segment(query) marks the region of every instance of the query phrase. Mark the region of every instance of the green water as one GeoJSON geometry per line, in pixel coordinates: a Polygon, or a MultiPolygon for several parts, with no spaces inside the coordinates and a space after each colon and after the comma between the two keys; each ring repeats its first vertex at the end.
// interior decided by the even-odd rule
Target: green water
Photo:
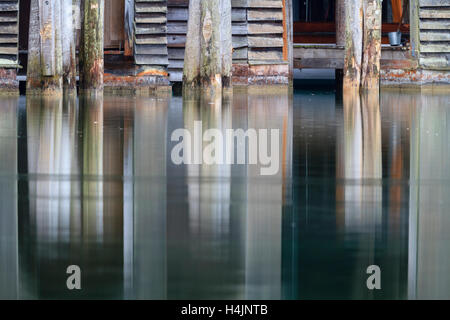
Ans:
{"type": "Polygon", "coordinates": [[[334,91],[264,90],[235,90],[232,98],[211,100],[164,96],[152,97],[105,96],[101,98],[0,98],[0,298],[15,299],[83,298],[120,299],[385,299],[450,298],[450,151],[450,94],[390,91],[382,91],[380,95],[337,97],[334,91]],[[193,128],[196,121],[202,121],[202,129],[279,129],[279,169],[275,175],[260,176],[261,164],[203,164],[177,165],[170,159],[175,142],[171,141],[171,133],[178,128],[193,128]],[[81,270],[81,290],[69,290],[66,285],[68,265],[78,265],[81,270]],[[381,271],[381,290],[369,290],[366,285],[369,265],[378,265],[381,271]]]}

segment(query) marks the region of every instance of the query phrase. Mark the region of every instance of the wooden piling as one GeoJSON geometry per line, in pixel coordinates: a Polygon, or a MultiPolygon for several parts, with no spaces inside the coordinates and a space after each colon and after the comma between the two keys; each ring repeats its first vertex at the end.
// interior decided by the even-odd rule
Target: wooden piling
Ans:
{"type": "Polygon", "coordinates": [[[62,61],[63,83],[64,89],[69,90],[76,89],[76,49],[75,44],[76,38],[74,22],[73,17],[73,0],[62,0],[61,7],[62,16],[61,23],[61,31],[62,53],[62,61]]]}
{"type": "Polygon", "coordinates": [[[232,33],[231,10],[231,0],[220,0],[220,50],[221,54],[222,74],[222,85],[225,87],[231,87],[232,69],[232,33]]]}
{"type": "Polygon", "coordinates": [[[187,29],[187,39],[185,47],[184,67],[183,72],[183,83],[188,86],[192,86],[198,84],[199,80],[200,68],[199,60],[200,62],[200,35],[199,28],[201,17],[200,9],[201,5],[201,0],[189,0],[189,13],[187,29]]]}
{"type": "Polygon", "coordinates": [[[205,88],[217,89],[221,89],[223,84],[227,86],[231,84],[232,51],[231,30],[231,0],[190,0],[189,7],[189,17],[184,64],[183,79],[184,85],[191,86],[195,86],[200,85],[205,88]]]}
{"type": "Polygon", "coordinates": [[[81,4],[82,6],[82,23],[80,57],[80,89],[87,90],[103,90],[104,58],[104,54],[103,50],[104,46],[104,29],[104,0],[83,0],[81,4]]]}
{"type": "Polygon", "coordinates": [[[27,93],[47,93],[52,94],[59,93],[62,89],[62,69],[60,27],[61,19],[60,0],[51,1],[39,0],[31,0],[30,9],[29,43],[28,48],[27,81],[27,93]]]}
{"type": "Polygon", "coordinates": [[[339,46],[345,46],[345,22],[346,18],[345,14],[346,14],[345,4],[345,0],[336,0],[336,5],[335,9],[336,13],[335,17],[336,31],[336,45],[339,46]]]}

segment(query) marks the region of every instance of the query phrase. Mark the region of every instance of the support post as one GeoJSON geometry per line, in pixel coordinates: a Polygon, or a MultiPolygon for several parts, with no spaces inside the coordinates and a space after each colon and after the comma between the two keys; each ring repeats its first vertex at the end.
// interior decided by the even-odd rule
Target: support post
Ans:
{"type": "Polygon", "coordinates": [[[81,38],[80,65],[80,88],[86,90],[103,90],[104,58],[104,29],[104,0],[82,0],[82,10],[83,14],[81,38]]]}
{"type": "Polygon", "coordinates": [[[419,13],[420,9],[419,4],[419,0],[410,0],[409,12],[410,18],[409,16],[410,26],[410,34],[411,52],[412,56],[415,60],[419,61],[420,55],[420,47],[419,24],[419,13]]]}
{"type": "Polygon", "coordinates": [[[362,35],[363,25],[363,15],[362,0],[348,0],[346,3],[345,40],[345,49],[344,72],[344,78],[343,85],[344,89],[351,88],[359,88],[361,79],[362,48],[363,34],[362,35]]]}
{"type": "Polygon", "coordinates": [[[381,0],[365,0],[363,5],[364,13],[363,56],[362,67],[361,86],[365,89],[379,89],[381,46],[381,0]]]}
{"type": "MultiPolygon", "coordinates": [[[[345,0],[336,0],[335,11],[336,45],[340,47],[344,47],[346,42],[345,43],[346,27],[346,7],[345,0]]],[[[337,92],[342,92],[343,76],[343,69],[335,69],[335,80],[337,92]]]]}
{"type": "Polygon", "coordinates": [[[203,87],[221,88],[222,84],[221,74],[222,72],[222,67],[220,35],[220,0],[206,0],[201,3],[201,24],[200,50],[201,54],[200,75],[200,80],[203,87]]]}
{"type": "Polygon", "coordinates": [[[75,28],[73,18],[73,0],[61,0],[61,15],[62,17],[61,22],[61,26],[62,56],[63,80],[64,89],[71,90],[76,89],[76,70],[75,41],[76,37],[75,32],[75,28]]]}
{"type": "Polygon", "coordinates": [[[61,0],[48,1],[42,0],[31,0],[30,9],[30,18],[28,56],[27,77],[27,92],[36,91],[53,94],[62,91],[62,61],[61,38],[61,0]]]}

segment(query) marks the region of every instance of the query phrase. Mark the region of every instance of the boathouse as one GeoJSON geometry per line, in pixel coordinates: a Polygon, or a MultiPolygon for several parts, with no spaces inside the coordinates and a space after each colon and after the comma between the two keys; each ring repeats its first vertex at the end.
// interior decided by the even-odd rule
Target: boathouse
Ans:
{"type": "MultiPolygon", "coordinates": [[[[231,0],[232,8],[233,72],[233,83],[242,85],[253,84],[288,84],[293,75],[293,69],[322,68],[342,70],[344,62],[344,43],[342,36],[345,27],[344,0],[231,0]]],[[[106,0],[104,12],[105,87],[168,85],[182,80],[184,53],[186,38],[189,0],[106,0]]],[[[450,83],[450,0],[384,0],[383,7],[381,74],[381,84],[390,85],[441,83],[450,83]],[[390,46],[387,34],[400,28],[403,40],[399,46],[390,46]]],[[[0,88],[13,91],[18,86],[18,80],[26,76],[30,7],[30,0],[0,0],[0,88]]],[[[79,40],[80,26],[79,0],[73,0],[74,25],[79,40]]]]}

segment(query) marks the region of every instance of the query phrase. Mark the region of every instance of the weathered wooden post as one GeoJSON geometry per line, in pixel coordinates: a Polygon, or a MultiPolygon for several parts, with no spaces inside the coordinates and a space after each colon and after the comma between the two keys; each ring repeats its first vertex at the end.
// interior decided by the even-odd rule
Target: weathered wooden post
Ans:
{"type": "Polygon", "coordinates": [[[187,85],[194,86],[199,83],[200,69],[200,29],[201,11],[201,0],[189,0],[189,11],[186,40],[183,75],[183,83],[187,85]]]}
{"type": "Polygon", "coordinates": [[[185,85],[192,86],[200,85],[209,88],[218,89],[231,84],[232,45],[231,38],[231,0],[190,0],[189,7],[189,16],[185,55],[183,81],[185,85]]]}
{"type": "Polygon", "coordinates": [[[104,22],[104,0],[82,0],[82,23],[80,59],[80,88],[87,90],[103,90],[104,56],[103,47],[104,49],[104,32],[103,28],[104,22]]]}
{"type": "Polygon", "coordinates": [[[62,57],[63,79],[63,85],[65,89],[71,90],[76,88],[76,59],[75,52],[76,48],[75,43],[75,28],[73,18],[73,0],[62,0],[61,7],[62,17],[61,21],[62,45],[62,57]]]}
{"type": "Polygon", "coordinates": [[[351,88],[359,88],[361,79],[362,48],[363,34],[362,32],[363,28],[363,13],[362,0],[347,0],[345,10],[346,14],[345,33],[345,49],[344,72],[344,78],[343,85],[344,89],[351,88]]]}
{"type": "Polygon", "coordinates": [[[70,89],[74,89],[76,85],[75,76],[75,49],[72,18],[72,0],[56,0],[52,1],[38,0],[32,0],[30,12],[29,42],[27,76],[27,89],[29,93],[35,91],[42,93],[48,92],[53,94],[62,90],[63,86],[70,89]]]}
{"type": "Polygon", "coordinates": [[[232,68],[232,34],[231,9],[232,9],[230,0],[219,0],[220,4],[220,44],[222,68],[222,83],[225,88],[231,86],[232,68]]]}
{"type": "Polygon", "coordinates": [[[380,63],[381,53],[381,0],[349,0],[345,5],[346,18],[345,27],[345,50],[344,73],[344,89],[349,88],[356,88],[375,89],[379,88],[380,63]]]}
{"type": "Polygon", "coordinates": [[[37,91],[54,93],[62,90],[62,73],[61,40],[60,33],[61,19],[60,0],[51,1],[39,0],[31,0],[30,9],[30,18],[27,75],[27,92],[37,91]]]}
{"type": "Polygon", "coordinates": [[[361,86],[365,89],[379,89],[381,46],[381,0],[365,0],[363,6],[364,11],[363,58],[362,65],[361,86]]]}

